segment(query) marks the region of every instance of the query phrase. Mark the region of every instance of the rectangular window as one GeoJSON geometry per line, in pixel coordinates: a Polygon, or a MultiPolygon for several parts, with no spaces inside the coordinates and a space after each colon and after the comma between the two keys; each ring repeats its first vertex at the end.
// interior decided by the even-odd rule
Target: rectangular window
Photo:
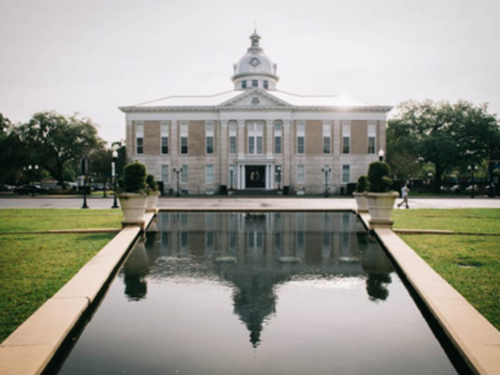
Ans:
{"type": "Polygon", "coordinates": [[[164,154],[168,154],[169,152],[169,123],[166,122],[161,124],[161,153],[164,154]]]}
{"type": "Polygon", "coordinates": [[[350,122],[348,123],[343,123],[342,126],[343,151],[341,152],[344,154],[349,154],[350,152],[350,142],[351,130],[351,126],[350,122]]]}
{"type": "Polygon", "coordinates": [[[297,165],[297,183],[301,184],[305,183],[305,166],[303,165],[297,165]]]}
{"type": "Polygon", "coordinates": [[[209,184],[213,183],[214,181],[214,166],[212,165],[206,165],[206,171],[205,169],[206,175],[206,183],[209,184]]]}
{"type": "Polygon", "coordinates": [[[188,124],[186,123],[181,123],[180,130],[180,144],[181,154],[188,154],[188,124]]]}
{"type": "Polygon", "coordinates": [[[206,126],[206,154],[214,154],[214,123],[207,123],[206,126]]]}
{"type": "Polygon", "coordinates": [[[187,184],[188,182],[188,165],[182,165],[182,169],[180,179],[180,183],[187,184]]]}
{"type": "Polygon", "coordinates": [[[247,87],[247,82],[246,81],[242,81],[241,87],[243,88],[241,89],[246,89],[247,87]]]}
{"type": "Polygon", "coordinates": [[[237,152],[237,124],[233,123],[229,123],[229,153],[232,154],[236,154],[237,152]]]}
{"type": "Polygon", "coordinates": [[[323,153],[326,154],[331,154],[331,125],[329,124],[323,124],[323,153]]]}
{"type": "Polygon", "coordinates": [[[326,183],[331,183],[331,177],[332,173],[329,165],[324,165],[323,172],[323,182],[326,183]]]}
{"type": "Polygon", "coordinates": [[[264,80],[264,84],[262,85],[264,85],[264,89],[268,89],[269,88],[269,84],[267,80],[264,80]]]}
{"type": "Polygon", "coordinates": [[[350,181],[350,166],[348,165],[343,165],[342,168],[342,183],[349,183],[350,181]]]}
{"type": "Polygon", "coordinates": [[[280,165],[276,165],[275,168],[275,182],[277,183],[281,183],[282,175],[282,170],[280,165]]]}
{"type": "Polygon", "coordinates": [[[248,126],[248,154],[263,154],[263,124],[254,123],[248,126]]]}
{"type": "Polygon", "coordinates": [[[169,165],[161,165],[161,175],[162,181],[164,184],[168,184],[169,182],[169,165]]]}
{"type": "Polygon", "coordinates": [[[277,154],[281,154],[282,152],[282,125],[278,123],[279,124],[275,124],[274,129],[275,142],[274,143],[274,153],[277,154]]]}
{"type": "Polygon", "coordinates": [[[304,123],[300,123],[298,124],[297,125],[297,154],[304,154],[305,152],[305,125],[304,123]]]}
{"type": "Polygon", "coordinates": [[[252,86],[254,87],[258,87],[258,80],[252,80],[252,86]]]}
{"type": "Polygon", "coordinates": [[[144,143],[143,145],[144,139],[144,125],[141,123],[136,123],[136,129],[135,127],[136,133],[136,154],[143,154],[144,152],[144,143]]]}
{"type": "Polygon", "coordinates": [[[370,122],[368,124],[368,148],[367,153],[370,154],[375,154],[376,146],[376,123],[370,122]]]}

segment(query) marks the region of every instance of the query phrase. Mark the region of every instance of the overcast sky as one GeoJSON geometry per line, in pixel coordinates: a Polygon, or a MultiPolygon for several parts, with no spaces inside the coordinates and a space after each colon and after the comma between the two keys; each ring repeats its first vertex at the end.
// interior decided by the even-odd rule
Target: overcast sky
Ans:
{"type": "Polygon", "coordinates": [[[232,90],[233,65],[246,53],[256,20],[263,50],[278,66],[278,89],[296,94],[345,95],[375,104],[392,106],[409,99],[455,100],[462,99],[478,104],[487,102],[491,113],[500,113],[500,0],[328,0],[324,1],[222,0],[0,0],[0,112],[15,122],[27,122],[35,112],[51,110],[67,115],[78,113],[94,120],[99,126],[99,135],[108,141],[124,139],[125,115],[117,108],[172,95],[208,95],[232,90]]]}

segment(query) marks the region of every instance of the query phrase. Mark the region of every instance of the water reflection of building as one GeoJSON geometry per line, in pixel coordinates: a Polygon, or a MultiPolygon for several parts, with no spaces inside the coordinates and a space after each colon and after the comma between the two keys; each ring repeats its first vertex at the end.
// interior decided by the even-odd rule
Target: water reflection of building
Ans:
{"type": "Polygon", "coordinates": [[[354,214],[347,213],[164,213],[158,216],[158,233],[149,234],[145,244],[138,244],[125,263],[122,272],[126,286],[126,293],[129,299],[137,300],[145,297],[147,290],[147,278],[157,279],[182,276],[197,277],[222,280],[231,284],[234,289],[233,297],[234,311],[250,332],[250,341],[254,347],[259,345],[261,332],[265,323],[276,311],[276,287],[294,279],[344,278],[349,277],[365,279],[368,298],[372,301],[382,301],[388,298],[387,284],[391,282],[392,266],[379,246],[369,235],[354,214]],[[298,263],[281,263],[284,257],[298,257],[298,263]],[[228,262],[218,262],[222,260],[235,260],[228,262]]]}

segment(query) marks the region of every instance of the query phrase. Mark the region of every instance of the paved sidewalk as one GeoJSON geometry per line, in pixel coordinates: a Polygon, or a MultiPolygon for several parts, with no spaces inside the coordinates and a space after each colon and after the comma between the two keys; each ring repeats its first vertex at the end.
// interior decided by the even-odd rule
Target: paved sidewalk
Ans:
{"type": "MultiPolygon", "coordinates": [[[[225,209],[238,208],[263,209],[267,208],[326,209],[356,209],[355,198],[294,198],[290,197],[268,198],[233,198],[229,197],[191,198],[179,198],[169,197],[159,199],[158,208],[177,208],[190,209],[212,208],[225,209]]],[[[411,209],[434,208],[500,208],[500,198],[481,198],[410,198],[409,202],[411,209]]],[[[0,197],[0,209],[5,208],[81,208],[83,202],[82,198],[64,197],[21,197],[0,197]]],[[[86,200],[90,209],[104,209],[111,208],[113,202],[112,198],[93,197],[86,200]]]]}

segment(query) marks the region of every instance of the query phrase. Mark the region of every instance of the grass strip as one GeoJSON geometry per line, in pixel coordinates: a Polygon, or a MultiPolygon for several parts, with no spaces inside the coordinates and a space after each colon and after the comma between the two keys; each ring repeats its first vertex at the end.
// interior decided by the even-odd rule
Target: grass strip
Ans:
{"type": "Polygon", "coordinates": [[[439,274],[465,298],[487,319],[500,331],[500,240],[495,237],[473,236],[463,236],[421,235],[417,236],[409,235],[399,235],[403,240],[411,247],[439,274]]]}
{"type": "Polygon", "coordinates": [[[75,209],[0,209],[0,233],[13,232],[36,231],[42,231],[68,229],[121,228],[122,213],[113,209],[93,211],[75,209]]]}
{"type": "Polygon", "coordinates": [[[48,299],[50,298],[68,281],[103,247],[113,238],[115,234],[88,234],[80,235],[71,234],[67,235],[28,235],[17,238],[10,236],[0,236],[0,342],[4,341],[10,334],[48,299]]]}
{"type": "Polygon", "coordinates": [[[420,229],[449,230],[466,233],[493,233],[500,234],[500,209],[487,209],[421,209],[417,210],[395,209],[392,215],[395,229],[420,229]]]}

